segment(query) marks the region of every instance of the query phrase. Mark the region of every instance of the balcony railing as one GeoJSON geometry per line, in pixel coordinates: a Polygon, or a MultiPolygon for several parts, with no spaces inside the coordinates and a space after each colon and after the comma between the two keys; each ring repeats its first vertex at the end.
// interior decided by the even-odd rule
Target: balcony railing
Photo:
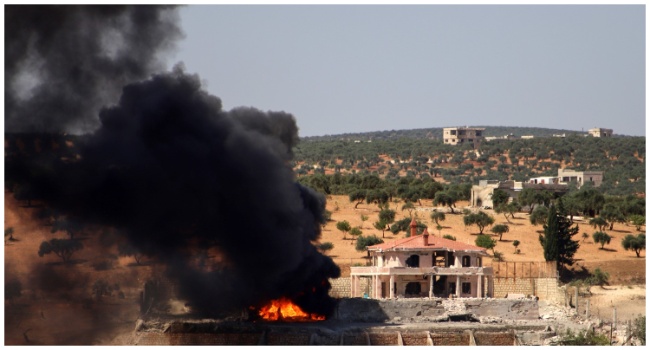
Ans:
{"type": "Polygon", "coordinates": [[[491,275],[493,274],[493,267],[351,267],[351,275],[421,275],[425,274],[444,275],[472,275],[476,274],[491,275]]]}

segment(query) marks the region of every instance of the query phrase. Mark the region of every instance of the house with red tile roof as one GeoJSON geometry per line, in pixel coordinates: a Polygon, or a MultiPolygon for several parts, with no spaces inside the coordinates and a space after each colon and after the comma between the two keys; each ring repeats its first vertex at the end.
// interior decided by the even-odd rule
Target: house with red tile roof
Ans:
{"type": "Polygon", "coordinates": [[[409,237],[366,247],[373,265],[364,267],[351,267],[351,297],[366,297],[377,299],[385,298],[434,297],[493,297],[493,267],[482,267],[482,258],[488,255],[486,249],[452,240],[430,235],[426,228],[420,236],[416,234],[416,219],[411,222],[411,233],[409,237]],[[368,290],[360,290],[360,282],[363,278],[368,279],[368,290]]]}

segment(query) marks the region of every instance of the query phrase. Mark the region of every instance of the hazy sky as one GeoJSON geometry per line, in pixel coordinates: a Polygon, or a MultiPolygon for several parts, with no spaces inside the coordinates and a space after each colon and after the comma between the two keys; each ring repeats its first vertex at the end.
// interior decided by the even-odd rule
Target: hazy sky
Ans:
{"type": "Polygon", "coordinates": [[[555,5],[482,5],[352,6],[278,5],[256,6],[192,5],[180,9],[185,38],[169,62],[183,61],[188,72],[200,74],[209,92],[221,98],[225,109],[241,106],[292,113],[296,117],[301,136],[309,136],[372,131],[471,125],[546,127],[581,131],[596,127],[612,128],[616,134],[645,136],[645,9],[643,5],[555,5]]]}

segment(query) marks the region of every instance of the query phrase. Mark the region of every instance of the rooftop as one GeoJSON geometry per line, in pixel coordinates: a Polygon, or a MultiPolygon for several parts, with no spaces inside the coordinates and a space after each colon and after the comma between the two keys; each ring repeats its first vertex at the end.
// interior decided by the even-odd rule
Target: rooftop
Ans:
{"type": "Polygon", "coordinates": [[[430,235],[428,233],[425,228],[425,232],[421,235],[417,235],[367,247],[368,251],[374,251],[415,250],[419,249],[438,250],[461,251],[476,251],[485,252],[486,248],[481,248],[476,246],[430,235]],[[425,243],[425,233],[428,237],[425,243]]]}

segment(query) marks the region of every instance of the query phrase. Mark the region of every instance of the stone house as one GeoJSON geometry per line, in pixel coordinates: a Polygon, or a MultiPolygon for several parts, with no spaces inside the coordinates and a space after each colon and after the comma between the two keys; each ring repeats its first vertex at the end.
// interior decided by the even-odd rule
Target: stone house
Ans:
{"type": "Polygon", "coordinates": [[[611,137],[613,134],[613,129],[597,128],[593,128],[588,130],[588,134],[594,137],[611,137]]]}
{"type": "Polygon", "coordinates": [[[443,143],[451,145],[465,144],[467,143],[472,144],[473,148],[478,148],[480,145],[482,140],[484,139],[483,132],[486,128],[455,127],[449,127],[447,128],[443,128],[443,143]]]}
{"type": "Polygon", "coordinates": [[[568,183],[573,181],[577,183],[579,189],[584,183],[589,182],[593,183],[594,187],[598,187],[602,184],[603,178],[603,171],[577,171],[569,169],[558,169],[558,176],[557,176],[559,183],[568,183]]]}
{"type": "Polygon", "coordinates": [[[416,223],[414,219],[411,223],[411,236],[409,237],[367,247],[373,266],[361,267],[351,267],[351,297],[363,296],[375,299],[388,298],[431,297],[493,297],[493,274],[492,267],[482,267],[482,257],[489,255],[484,248],[430,235],[426,228],[422,235],[416,235],[416,223]],[[359,283],[362,278],[369,279],[369,293],[364,295],[359,283]]]}

